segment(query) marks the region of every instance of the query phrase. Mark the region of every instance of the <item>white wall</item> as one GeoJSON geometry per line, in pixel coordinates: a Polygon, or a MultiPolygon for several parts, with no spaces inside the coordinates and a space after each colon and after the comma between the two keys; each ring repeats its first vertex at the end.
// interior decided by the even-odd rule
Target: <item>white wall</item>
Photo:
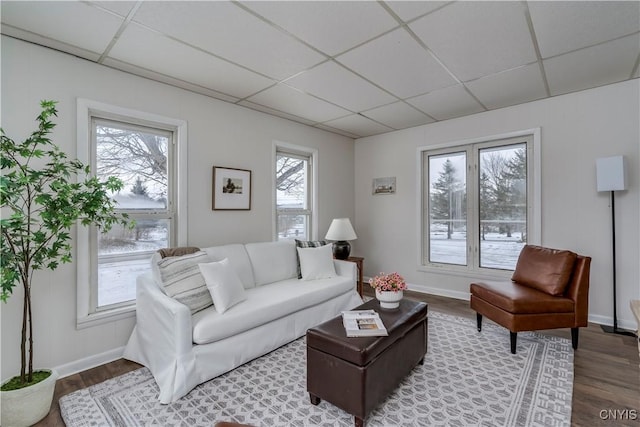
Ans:
{"type": "MultiPolygon", "coordinates": [[[[33,130],[41,99],[57,100],[59,113],[52,139],[72,157],[76,152],[76,101],[78,97],[188,121],[188,244],[200,247],[235,242],[269,241],[272,237],[272,144],[274,140],[316,148],[319,154],[319,205],[318,232],[323,237],[333,217],[354,217],[353,188],[354,143],[351,139],[261,113],[121,72],[64,54],[2,36],[2,109],[2,126],[8,136],[20,141],[33,130]],[[211,185],[213,165],[253,170],[252,209],[248,211],[211,211],[211,185]]],[[[126,343],[135,321],[131,318],[80,330],[76,330],[76,263],[63,265],[53,273],[48,271],[36,277],[33,295],[35,342],[35,366],[40,367],[56,367],[117,350],[126,343]]],[[[17,288],[8,303],[0,305],[2,324],[2,379],[18,374],[22,292],[17,288]]]]}
{"type": "Polygon", "coordinates": [[[417,212],[420,202],[417,187],[417,147],[433,145],[541,127],[541,141],[542,245],[569,249],[592,257],[590,289],[590,320],[612,324],[612,284],[611,221],[609,193],[596,193],[595,164],[597,158],[615,155],[626,155],[629,168],[629,191],[616,192],[616,228],[618,276],[618,325],[636,329],[628,301],[640,297],[639,207],[640,145],[639,79],[630,81],[516,106],[357,140],[356,144],[355,183],[358,254],[365,257],[365,273],[370,276],[382,271],[397,271],[404,275],[412,288],[467,299],[470,277],[439,275],[418,270],[419,218],[417,212]],[[371,196],[371,182],[374,177],[397,176],[397,191],[395,195],[371,196]]]}

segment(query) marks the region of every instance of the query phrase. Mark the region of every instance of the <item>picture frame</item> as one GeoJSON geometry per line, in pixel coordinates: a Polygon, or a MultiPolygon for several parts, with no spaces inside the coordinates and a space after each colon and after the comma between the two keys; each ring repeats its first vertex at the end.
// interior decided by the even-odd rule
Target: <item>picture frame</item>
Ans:
{"type": "Polygon", "coordinates": [[[249,170],[216,166],[213,166],[212,207],[213,210],[251,210],[251,171],[249,170]]]}
{"type": "Polygon", "coordinates": [[[396,177],[381,177],[379,178],[374,178],[372,184],[372,195],[386,195],[395,194],[396,190],[396,177]]]}

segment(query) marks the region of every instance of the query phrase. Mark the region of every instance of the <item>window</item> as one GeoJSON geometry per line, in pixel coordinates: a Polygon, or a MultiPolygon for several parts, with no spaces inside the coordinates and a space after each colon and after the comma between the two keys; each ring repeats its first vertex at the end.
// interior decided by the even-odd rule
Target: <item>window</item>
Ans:
{"type": "Polygon", "coordinates": [[[306,151],[301,147],[277,145],[275,153],[275,227],[277,240],[290,239],[311,240],[316,235],[313,231],[315,225],[313,208],[314,204],[314,181],[313,176],[315,155],[311,152],[306,151]]]}
{"type": "Polygon", "coordinates": [[[102,179],[113,175],[124,182],[124,189],[110,196],[117,202],[116,209],[119,213],[126,213],[136,224],[130,229],[117,226],[102,234],[96,227],[78,227],[78,326],[96,321],[130,313],[135,310],[136,282],[137,275],[150,271],[149,258],[159,248],[184,245],[186,227],[177,220],[184,215],[186,179],[178,180],[179,163],[185,159],[186,141],[186,122],[84,100],[78,100],[78,158],[91,167],[91,173],[102,179]]]}
{"type": "Polygon", "coordinates": [[[423,202],[422,265],[453,271],[483,271],[514,270],[521,248],[528,242],[539,242],[539,206],[535,171],[538,167],[534,153],[534,146],[537,134],[529,132],[521,136],[487,139],[442,148],[422,150],[423,202]]]}
{"type": "Polygon", "coordinates": [[[172,177],[173,145],[173,132],[161,129],[93,117],[91,122],[92,144],[95,151],[95,160],[91,168],[102,181],[112,175],[124,181],[124,190],[110,197],[117,202],[116,206],[119,213],[126,213],[135,223],[134,229],[115,227],[107,233],[94,232],[97,246],[92,263],[96,265],[92,270],[97,276],[97,286],[94,303],[97,310],[113,305],[135,300],[136,276],[149,270],[149,257],[158,249],[175,246],[173,234],[174,220],[173,186],[169,185],[172,177]]]}

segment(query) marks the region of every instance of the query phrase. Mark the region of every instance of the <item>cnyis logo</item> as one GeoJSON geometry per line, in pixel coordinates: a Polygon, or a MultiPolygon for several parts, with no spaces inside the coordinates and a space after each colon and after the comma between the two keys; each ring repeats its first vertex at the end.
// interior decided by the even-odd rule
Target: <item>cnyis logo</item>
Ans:
{"type": "Polygon", "coordinates": [[[604,409],[599,412],[600,419],[605,420],[617,421],[618,420],[638,420],[638,411],[635,409],[604,409]]]}

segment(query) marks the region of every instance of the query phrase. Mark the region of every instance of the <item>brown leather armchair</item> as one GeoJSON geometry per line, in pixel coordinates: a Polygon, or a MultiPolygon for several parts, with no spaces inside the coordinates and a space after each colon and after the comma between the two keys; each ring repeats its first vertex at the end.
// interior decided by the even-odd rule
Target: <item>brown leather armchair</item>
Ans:
{"type": "Polygon", "coordinates": [[[571,328],[572,345],[575,351],[578,346],[578,327],[587,327],[588,311],[589,277],[591,257],[578,255],[568,250],[559,250],[530,245],[526,245],[521,252],[511,281],[495,281],[475,282],[470,285],[471,298],[470,307],[477,312],[477,329],[481,331],[482,317],[485,316],[510,330],[511,353],[516,354],[517,332],[559,328],[571,328]]]}

